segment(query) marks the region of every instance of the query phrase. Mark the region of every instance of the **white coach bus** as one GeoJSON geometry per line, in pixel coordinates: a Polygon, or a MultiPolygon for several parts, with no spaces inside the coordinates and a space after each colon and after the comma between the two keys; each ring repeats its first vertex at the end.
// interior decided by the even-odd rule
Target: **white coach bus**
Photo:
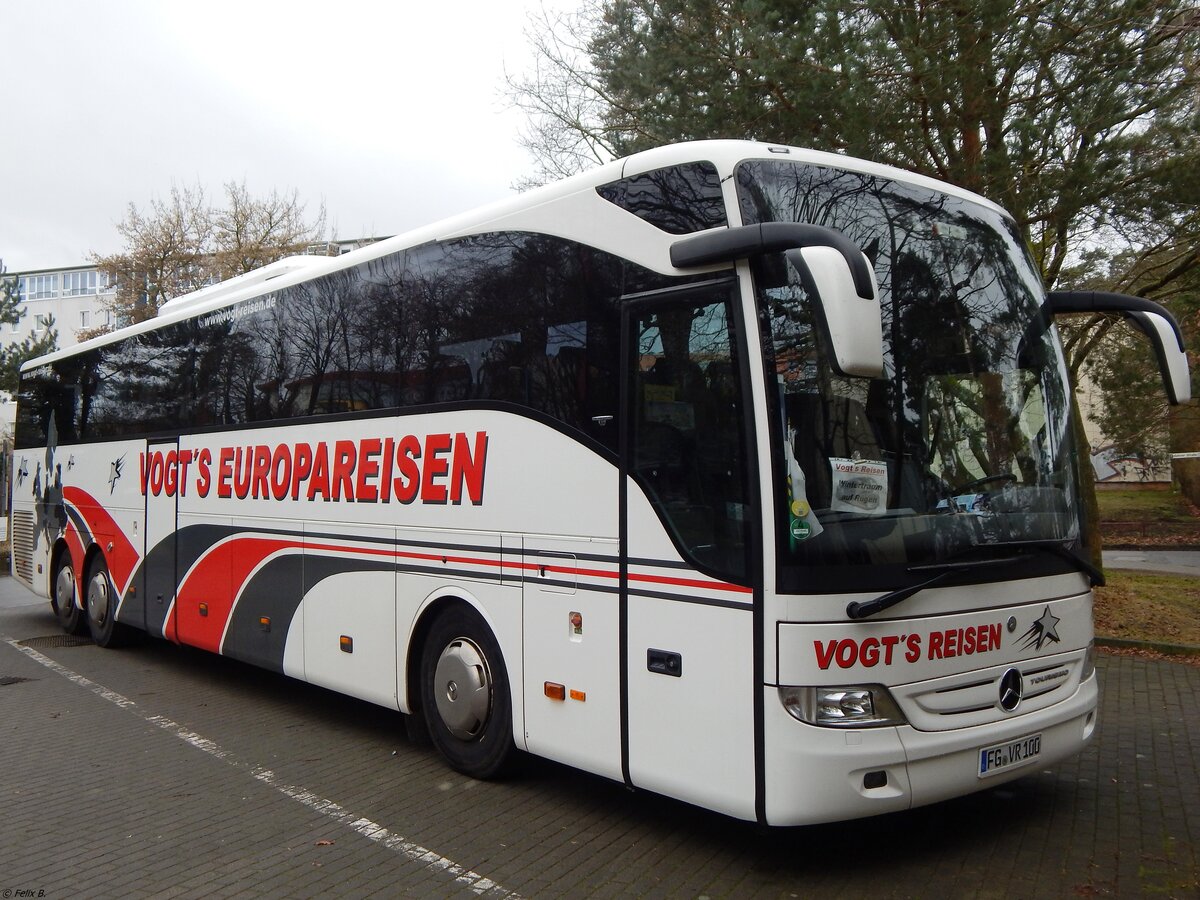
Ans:
{"type": "Polygon", "coordinates": [[[1125,313],[1155,341],[1172,401],[1188,400],[1188,371],[1177,326],[1160,306],[1121,295],[1046,292],[1010,218],[993,203],[946,184],[855,159],[751,142],[699,142],[647,151],[509,201],[328,260],[290,260],[166,304],[159,317],[31,362],[22,370],[13,475],[13,571],[49,599],[63,627],[110,647],[139,631],[226,655],[423,718],[435,746],[459,772],[488,778],[518,749],[747,820],[783,826],[906,809],[992,786],[1080,751],[1097,727],[1091,587],[1102,576],[1086,562],[1066,371],[1052,316],[1060,311],[1125,313]]]}

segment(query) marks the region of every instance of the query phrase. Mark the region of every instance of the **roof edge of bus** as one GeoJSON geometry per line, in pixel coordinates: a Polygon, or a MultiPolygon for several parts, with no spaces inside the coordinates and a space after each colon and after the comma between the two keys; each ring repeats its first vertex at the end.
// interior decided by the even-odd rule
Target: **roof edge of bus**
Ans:
{"type": "Polygon", "coordinates": [[[321,269],[331,271],[339,267],[338,263],[352,254],[344,254],[340,257],[294,256],[285,257],[241,275],[172,299],[163,304],[156,316],[100,335],[27,361],[21,365],[20,371],[25,372],[86,350],[99,347],[194,316],[201,310],[210,311],[232,305],[243,300],[266,294],[310,278],[321,269]]]}
{"type": "Polygon", "coordinates": [[[322,268],[332,268],[335,257],[308,255],[292,255],[274,261],[260,267],[189,293],[168,300],[159,309],[159,315],[166,311],[173,312],[206,300],[214,300],[221,296],[279,277],[293,271],[302,270],[309,275],[322,268]]]}
{"type": "Polygon", "coordinates": [[[316,274],[319,268],[329,272],[344,269],[402,250],[486,226],[520,209],[545,203],[622,178],[677,164],[705,159],[726,171],[746,159],[787,157],[800,161],[875,175],[947,193],[1009,215],[1004,209],[986,198],[958,186],[903,169],[842,154],[762,141],[718,139],[672,143],[603,163],[581,173],[410,230],[335,257],[287,257],[233,278],[165,302],[157,316],[28,361],[21,366],[22,373],[93,347],[99,347],[204,312],[214,311],[298,283],[316,274]],[[296,260],[317,260],[299,264],[296,260]]]}

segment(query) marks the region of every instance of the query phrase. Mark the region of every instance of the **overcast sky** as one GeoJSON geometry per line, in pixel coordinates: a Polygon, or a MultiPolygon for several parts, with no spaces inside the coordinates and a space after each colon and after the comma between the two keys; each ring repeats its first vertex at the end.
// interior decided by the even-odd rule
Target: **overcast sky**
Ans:
{"type": "MultiPolygon", "coordinates": [[[[211,199],[220,199],[224,182],[244,180],[253,196],[296,188],[311,212],[324,201],[331,230],[340,238],[392,234],[504,197],[533,164],[515,139],[523,118],[503,98],[503,71],[522,71],[531,63],[523,30],[540,0],[393,1],[215,0],[189,4],[170,0],[0,0],[0,257],[10,272],[85,264],[90,252],[110,253],[122,249],[115,227],[131,202],[145,208],[153,197],[168,197],[172,186],[203,185],[211,199]]],[[[573,0],[544,0],[552,8],[571,8],[573,0]]]]}

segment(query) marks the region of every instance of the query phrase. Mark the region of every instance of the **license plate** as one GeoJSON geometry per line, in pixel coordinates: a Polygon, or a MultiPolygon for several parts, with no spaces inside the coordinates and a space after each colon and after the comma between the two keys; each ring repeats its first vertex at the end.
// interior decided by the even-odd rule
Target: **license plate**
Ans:
{"type": "Polygon", "coordinates": [[[1004,771],[1027,764],[1037,759],[1041,753],[1041,733],[984,748],[979,751],[979,760],[978,777],[983,778],[998,774],[1004,771]]]}

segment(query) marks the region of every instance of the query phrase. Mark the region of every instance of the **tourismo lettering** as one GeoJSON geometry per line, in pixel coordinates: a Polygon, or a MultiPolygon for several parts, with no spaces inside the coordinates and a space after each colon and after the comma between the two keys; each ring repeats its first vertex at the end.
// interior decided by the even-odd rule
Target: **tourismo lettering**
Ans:
{"type": "Polygon", "coordinates": [[[463,432],[353,440],[228,446],[214,449],[154,451],[140,454],[141,494],[187,497],[190,484],[200,498],[215,493],[218,498],[400,503],[482,505],[488,442],[487,432],[479,431],[472,438],[463,432]]]}

